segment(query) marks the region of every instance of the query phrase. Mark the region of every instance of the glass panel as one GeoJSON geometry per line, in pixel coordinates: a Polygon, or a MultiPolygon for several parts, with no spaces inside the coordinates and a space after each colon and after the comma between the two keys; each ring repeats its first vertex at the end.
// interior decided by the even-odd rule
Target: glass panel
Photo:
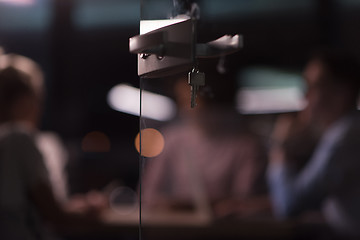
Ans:
{"type": "MultiPolygon", "coordinates": [[[[161,224],[158,226],[166,226],[175,219],[173,214],[164,210],[167,208],[167,203],[162,204],[158,197],[162,197],[155,192],[153,187],[157,188],[158,180],[163,181],[162,177],[164,172],[163,167],[166,167],[161,162],[160,157],[165,150],[166,140],[164,133],[164,126],[171,122],[176,118],[177,112],[177,106],[172,89],[174,85],[174,78],[166,76],[162,78],[140,78],[141,100],[141,107],[140,124],[141,134],[139,135],[140,147],[140,183],[141,201],[140,224],[145,226],[149,224],[161,224]],[[160,172],[158,177],[152,176],[157,167],[160,172]]],[[[185,7],[180,1],[164,0],[143,0],[141,3],[141,11],[140,34],[144,34],[162,27],[182,21],[189,18],[186,14],[185,7]]],[[[140,231],[140,236],[144,239],[152,239],[151,231],[145,231],[140,231]]],[[[173,61],[166,56],[162,61],[173,61]]],[[[190,91],[187,85],[187,94],[190,91]]],[[[183,83],[186,85],[186,77],[183,83]]]]}
{"type": "MultiPolygon", "coordinates": [[[[263,5],[266,1],[196,1],[142,0],[140,33],[144,34],[182,19],[196,18],[196,38],[198,43],[205,43],[216,39],[225,34],[236,34],[246,30],[254,42],[248,43],[245,36],[245,47],[249,47],[253,55],[247,57],[242,51],[226,56],[207,58],[199,58],[194,65],[173,74],[167,74],[159,78],[140,77],[140,134],[137,138],[137,147],[140,154],[141,223],[143,239],[195,239],[202,238],[221,239],[226,236],[230,239],[238,239],[245,236],[243,231],[236,233],[229,231],[222,225],[217,225],[219,220],[230,221],[237,219],[255,221],[262,219],[272,219],[265,192],[266,145],[273,121],[277,113],[299,111],[303,106],[303,81],[297,64],[289,65],[264,64],[267,54],[272,55],[268,49],[264,55],[257,50],[250,29],[242,28],[240,24],[245,18],[251,22],[246,26],[256,26],[255,19],[250,20],[256,13],[281,15],[294,8],[298,9],[298,15],[309,16],[313,13],[312,1],[297,1],[293,6],[286,1],[276,1],[278,7],[268,8],[263,5]],[[197,93],[195,106],[191,108],[191,87],[188,83],[188,77],[193,68],[205,74],[205,86],[200,86],[197,93]],[[231,25],[235,19],[238,25],[231,25]],[[190,228],[191,232],[185,233],[190,228]]],[[[264,239],[270,232],[271,224],[267,232],[265,227],[264,239]]],[[[275,28],[277,19],[272,24],[275,28]]],[[[255,223],[252,227],[260,226],[255,223]]],[[[298,21],[295,16],[293,21],[298,21]]]]}

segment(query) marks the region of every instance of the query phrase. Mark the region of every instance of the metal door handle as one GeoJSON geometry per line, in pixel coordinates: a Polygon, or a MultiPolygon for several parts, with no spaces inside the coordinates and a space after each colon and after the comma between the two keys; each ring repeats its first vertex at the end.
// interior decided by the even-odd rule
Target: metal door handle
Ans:
{"type": "Polygon", "coordinates": [[[131,53],[138,54],[138,75],[144,77],[152,78],[165,76],[177,72],[184,71],[184,69],[189,69],[194,65],[196,58],[206,58],[217,57],[227,55],[237,51],[241,49],[243,45],[243,41],[242,36],[238,35],[233,36],[227,35],[213,41],[206,43],[199,44],[195,42],[195,38],[196,34],[195,29],[196,20],[188,19],[146,33],[135,36],[129,39],[129,49],[131,53]]]}

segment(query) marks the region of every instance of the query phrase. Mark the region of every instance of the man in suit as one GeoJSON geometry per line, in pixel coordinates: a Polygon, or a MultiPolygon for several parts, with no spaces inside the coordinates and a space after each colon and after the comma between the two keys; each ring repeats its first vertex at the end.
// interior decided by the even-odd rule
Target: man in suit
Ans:
{"type": "Polygon", "coordinates": [[[332,50],[327,50],[315,54],[308,63],[304,71],[304,77],[307,84],[306,107],[294,116],[282,116],[277,123],[273,135],[273,143],[270,152],[270,161],[267,174],[272,199],[274,214],[281,219],[298,216],[308,210],[315,209],[321,210],[326,221],[334,230],[342,235],[351,236],[360,236],[360,187],[360,118],[357,112],[357,102],[360,83],[359,70],[359,64],[355,58],[343,52],[332,50]]]}

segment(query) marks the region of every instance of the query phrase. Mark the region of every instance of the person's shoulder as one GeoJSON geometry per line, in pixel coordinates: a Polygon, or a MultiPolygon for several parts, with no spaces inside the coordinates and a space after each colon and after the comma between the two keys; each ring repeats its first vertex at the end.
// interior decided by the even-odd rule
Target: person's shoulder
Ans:
{"type": "Polygon", "coordinates": [[[354,112],[351,116],[352,116],[352,125],[350,126],[360,129],[360,111],[358,111],[354,112]]]}
{"type": "Polygon", "coordinates": [[[351,117],[346,119],[351,121],[347,121],[348,126],[340,140],[337,143],[335,156],[342,156],[337,159],[339,160],[333,160],[336,162],[342,162],[340,163],[336,163],[337,165],[348,162],[349,161],[343,161],[343,159],[351,159],[352,162],[358,162],[358,166],[360,167],[360,163],[358,160],[360,153],[359,143],[360,139],[360,114],[359,112],[355,112],[354,114],[350,116],[351,117]]]}
{"type": "Polygon", "coordinates": [[[15,145],[19,147],[23,145],[33,144],[34,140],[32,135],[30,131],[24,127],[16,125],[12,125],[11,124],[7,125],[2,125],[0,128],[0,141],[1,141],[3,145],[7,145],[11,144],[15,145]]]}
{"type": "Polygon", "coordinates": [[[36,141],[40,143],[49,145],[58,146],[62,146],[63,144],[61,137],[56,133],[55,132],[47,131],[38,131],[35,136],[36,137],[36,141]]]}
{"type": "Polygon", "coordinates": [[[347,130],[345,136],[347,138],[354,139],[354,138],[359,140],[360,138],[360,111],[356,111],[347,118],[348,121],[347,122],[348,125],[347,130]]]}

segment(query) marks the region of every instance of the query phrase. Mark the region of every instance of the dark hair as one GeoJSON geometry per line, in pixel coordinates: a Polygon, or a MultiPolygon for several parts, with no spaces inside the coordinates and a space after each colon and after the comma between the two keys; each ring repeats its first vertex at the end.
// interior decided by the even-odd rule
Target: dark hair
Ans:
{"type": "Polygon", "coordinates": [[[359,90],[360,86],[360,63],[358,58],[354,55],[344,50],[338,49],[321,49],[313,53],[311,60],[317,60],[321,62],[325,68],[325,73],[327,78],[333,82],[339,84],[346,85],[352,88],[357,91],[359,90]]]}
{"type": "Polygon", "coordinates": [[[314,51],[310,59],[320,61],[323,65],[324,69],[324,73],[323,77],[326,78],[326,82],[332,83],[338,86],[339,88],[346,89],[347,97],[351,102],[356,103],[358,99],[359,95],[360,87],[360,63],[358,58],[353,54],[345,50],[341,49],[331,48],[333,49],[325,48],[314,51]]]}
{"type": "Polygon", "coordinates": [[[11,120],[11,113],[12,109],[16,103],[21,97],[28,96],[36,96],[35,91],[30,82],[30,75],[23,73],[23,72],[12,67],[8,67],[0,70],[0,122],[11,120]]]}

